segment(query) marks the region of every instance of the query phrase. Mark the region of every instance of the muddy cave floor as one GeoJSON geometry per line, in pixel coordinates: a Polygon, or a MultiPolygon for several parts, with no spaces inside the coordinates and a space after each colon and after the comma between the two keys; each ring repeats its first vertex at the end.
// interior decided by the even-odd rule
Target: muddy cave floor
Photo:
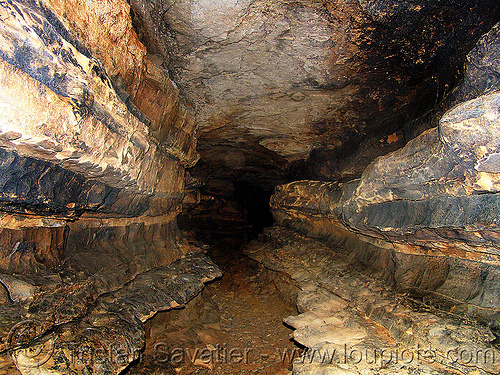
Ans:
{"type": "Polygon", "coordinates": [[[291,374],[292,359],[300,355],[301,349],[290,339],[292,331],[283,324],[283,318],[298,314],[295,304],[284,300],[262,266],[243,255],[241,247],[227,242],[221,242],[210,249],[209,254],[224,272],[223,278],[208,284],[202,294],[185,309],[167,312],[152,320],[146,328],[148,343],[139,363],[125,373],[129,375],[144,374],[270,374],[291,374]]]}

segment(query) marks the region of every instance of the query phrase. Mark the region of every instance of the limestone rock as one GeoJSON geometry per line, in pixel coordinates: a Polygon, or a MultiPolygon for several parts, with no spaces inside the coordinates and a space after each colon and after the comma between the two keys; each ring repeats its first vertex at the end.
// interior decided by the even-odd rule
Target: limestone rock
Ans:
{"type": "Polygon", "coordinates": [[[1,239],[2,271],[32,273],[49,271],[60,266],[80,250],[81,269],[99,271],[103,269],[104,259],[108,259],[108,267],[118,263],[106,257],[116,249],[123,254],[132,248],[144,256],[137,267],[135,263],[121,280],[127,283],[128,277],[156,266],[168,264],[182,255],[179,233],[172,231],[184,197],[184,168],[197,162],[192,114],[179,101],[178,91],[162,70],[145,58],[145,51],[132,28],[126,2],[114,1],[105,3],[34,2],[28,4],[13,2],[4,5],[0,34],[0,77],[2,110],[1,115],[0,154],[2,162],[0,173],[0,206],[3,211],[1,239]],[[111,252],[96,249],[106,239],[116,238],[111,252]],[[99,35],[104,31],[104,38],[92,33],[88,26],[96,26],[104,16],[110,16],[99,29],[99,35]],[[143,102],[137,104],[147,109],[151,120],[132,103],[138,91],[143,102]],[[163,100],[152,104],[148,102],[157,93],[163,100]],[[77,240],[78,234],[85,238],[86,248],[77,240]],[[82,215],[87,218],[75,224],[71,222],[82,215]],[[93,257],[82,257],[87,251],[93,252],[93,257]],[[126,88],[119,85],[119,80],[127,81],[126,88]],[[152,255],[144,255],[149,247],[152,255]],[[168,232],[171,237],[160,237],[168,232]]]}
{"type": "Polygon", "coordinates": [[[341,184],[328,182],[300,181],[278,187],[271,201],[274,216],[281,225],[288,225],[351,252],[370,273],[383,277],[389,283],[442,308],[455,308],[457,313],[491,321],[497,316],[499,303],[495,292],[490,294],[490,290],[498,288],[500,258],[498,237],[498,153],[497,134],[500,121],[500,95],[495,89],[496,81],[487,78],[495,68],[495,64],[481,65],[486,61],[494,61],[498,53],[497,26],[480,40],[469,56],[466,76],[447,102],[456,104],[443,115],[437,128],[430,129],[407,143],[405,147],[376,159],[364,171],[360,179],[341,184]],[[469,101],[456,103],[461,98],[469,101]]]}
{"type": "Polygon", "coordinates": [[[139,40],[133,27],[129,4],[124,0],[88,1],[83,3],[78,1],[41,0],[34,3],[51,21],[59,26],[58,30],[63,32],[64,36],[69,39],[85,54],[89,54],[99,60],[107,74],[111,78],[113,85],[130,110],[147,122],[149,128],[157,139],[164,143],[171,153],[179,157],[188,165],[192,166],[199,157],[195,150],[196,142],[193,132],[194,118],[179,96],[176,85],[168,78],[168,72],[161,68],[154,56],[148,55],[145,47],[139,40]]]}
{"type": "Polygon", "coordinates": [[[488,328],[456,319],[454,314],[421,309],[418,304],[408,300],[407,296],[396,293],[379,281],[360,273],[359,261],[350,254],[339,248],[326,246],[321,242],[304,236],[292,230],[276,226],[266,230],[259,239],[249,244],[245,250],[247,255],[272,270],[288,274],[300,287],[298,302],[301,307],[300,315],[287,318],[283,321],[294,329],[293,338],[308,349],[293,363],[293,374],[439,374],[447,373],[468,374],[472,373],[485,374],[496,373],[499,369],[495,359],[499,353],[492,341],[496,338],[488,328]],[[468,352],[468,357],[459,359],[459,351],[468,352]],[[476,356],[474,360],[468,361],[471,355],[476,356]],[[299,272],[306,268],[307,273],[299,272]]]}
{"type": "MultiPolygon", "coordinates": [[[[394,167],[385,180],[376,173],[379,159],[366,174],[367,179],[343,185],[310,181],[301,181],[278,187],[271,201],[273,212],[278,224],[295,228],[308,235],[322,240],[352,257],[352,262],[370,274],[384,279],[399,290],[404,291],[435,305],[488,322],[493,321],[499,313],[498,307],[499,265],[494,214],[496,194],[465,195],[452,196],[453,187],[457,180],[444,178],[435,182],[436,187],[441,184],[443,194],[437,189],[429,189],[424,178],[420,186],[418,179],[411,179],[411,173],[422,176],[429,170],[441,174],[445,169],[428,169],[424,163],[400,175],[395,172],[399,167],[406,171],[408,163],[406,158],[397,159],[397,155],[419,154],[403,149],[395,155],[387,155],[403,162],[388,163],[386,168],[394,167]],[[395,199],[381,203],[374,203],[364,200],[355,201],[361,196],[371,196],[382,199],[388,199],[392,193],[395,199]],[[421,193],[420,200],[407,197],[415,192],[421,193]],[[392,180],[397,183],[384,185],[384,181],[392,180]],[[414,190],[404,190],[405,182],[414,190]],[[372,194],[378,191],[389,192],[388,194],[372,194]]],[[[419,137],[406,147],[418,143],[419,137]]],[[[425,151],[422,160],[428,161],[425,151]]],[[[462,166],[462,171],[468,170],[462,166]]]]}
{"type": "Polygon", "coordinates": [[[0,281],[7,290],[8,291],[8,295],[11,301],[24,303],[32,301],[38,289],[33,285],[21,279],[14,277],[10,275],[0,274],[0,281]]]}
{"type": "Polygon", "coordinates": [[[163,151],[149,135],[148,127],[131,113],[117,95],[105,74],[98,65],[62,38],[50,24],[45,23],[45,34],[42,20],[33,10],[20,5],[4,8],[0,46],[4,58],[1,65],[0,82],[2,89],[2,129],[4,133],[17,133],[21,135],[15,139],[9,137],[1,139],[3,148],[16,149],[22,156],[35,156],[40,159],[57,163],[74,172],[83,174],[113,186],[142,194],[161,193],[165,194],[178,192],[182,187],[175,186],[173,191],[168,191],[169,173],[182,173],[174,158],[163,151]],[[23,42],[29,52],[21,57],[15,46],[23,42]],[[22,89],[18,82],[24,82],[22,89]],[[41,29],[41,35],[36,34],[41,29]]]}
{"type": "Polygon", "coordinates": [[[193,166],[198,159],[192,111],[182,102],[176,86],[139,41],[133,28],[127,1],[118,0],[93,2],[37,0],[25,2],[12,1],[2,5],[0,12],[0,186],[0,229],[1,281],[8,293],[0,308],[0,349],[12,352],[17,367],[23,373],[118,373],[137,357],[144,344],[143,322],[158,311],[182,306],[200,291],[204,283],[218,276],[221,271],[202,254],[185,254],[198,251],[182,238],[176,222],[185,193],[185,168],[193,166]]]}
{"type": "Polygon", "coordinates": [[[486,246],[496,244],[495,236],[487,233],[498,231],[495,217],[497,193],[495,186],[497,178],[494,168],[494,158],[498,150],[495,133],[500,122],[500,115],[497,110],[500,96],[496,94],[489,94],[462,104],[446,114],[441,120],[439,130],[431,130],[411,142],[401,150],[376,160],[364,173],[352,196],[343,205],[344,216],[347,222],[360,229],[364,226],[373,227],[389,236],[393,233],[397,236],[403,234],[410,235],[426,227],[438,233],[442,227],[464,233],[458,239],[474,246],[482,244],[486,246]],[[389,206],[401,208],[400,215],[391,215],[389,206]],[[478,234],[484,231],[485,235],[478,234]]]}
{"type": "MultiPolygon", "coordinates": [[[[220,271],[205,255],[197,253],[188,255],[166,267],[161,267],[139,275],[130,283],[114,292],[95,297],[95,308],[72,315],[66,315],[66,321],[56,320],[59,329],[52,333],[44,334],[50,327],[47,323],[51,321],[47,315],[39,314],[48,312],[30,306],[31,313],[24,322],[25,326],[16,326],[12,328],[4,345],[14,349],[13,357],[17,367],[24,374],[30,374],[34,371],[44,371],[56,374],[65,374],[69,371],[83,374],[89,371],[94,374],[110,373],[117,374],[137,358],[144,344],[144,332],[142,324],[156,312],[181,307],[202,290],[203,284],[221,275],[220,271]],[[26,329],[28,324],[33,324],[32,336],[17,336],[11,332],[26,329]],[[23,342],[16,342],[17,337],[22,337],[23,342]],[[18,348],[21,343],[24,347],[18,348]]],[[[59,304],[50,301],[54,314],[60,314],[59,304]]],[[[80,299],[86,298],[71,291],[65,296],[80,299]]],[[[69,301],[67,297],[63,303],[68,307],[78,306],[74,301],[69,301]]],[[[92,285],[88,284],[81,289],[86,293],[92,291],[92,285]]],[[[58,290],[59,295],[65,295],[58,290]]]]}
{"type": "Polygon", "coordinates": [[[500,57],[500,43],[498,37],[500,29],[500,24],[496,24],[491,30],[481,37],[475,46],[467,55],[464,75],[461,79],[444,100],[437,104],[436,107],[417,119],[404,125],[404,131],[406,139],[411,139],[419,135],[424,131],[439,125],[439,121],[444,114],[455,106],[459,104],[479,97],[500,90],[500,82],[498,77],[500,70],[498,66],[498,61],[500,57]]]}
{"type": "Polygon", "coordinates": [[[467,58],[466,69],[463,80],[451,94],[447,102],[448,105],[463,102],[500,90],[500,83],[498,75],[500,71],[499,61],[500,53],[500,42],[498,38],[500,31],[500,24],[496,24],[489,32],[482,36],[474,48],[468,53],[467,58]]]}

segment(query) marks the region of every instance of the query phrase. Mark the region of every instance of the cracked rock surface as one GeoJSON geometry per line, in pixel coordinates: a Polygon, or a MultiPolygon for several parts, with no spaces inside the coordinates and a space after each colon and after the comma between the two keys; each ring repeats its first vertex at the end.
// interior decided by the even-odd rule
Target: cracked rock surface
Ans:
{"type": "Polygon", "coordinates": [[[483,62],[497,60],[499,52],[497,25],[479,41],[468,57],[467,75],[450,97],[451,101],[466,100],[457,103],[441,117],[438,127],[430,129],[408,142],[405,147],[376,159],[365,170],[360,178],[346,183],[338,183],[302,180],[278,187],[271,201],[274,215],[280,225],[290,226],[333,246],[339,246],[356,255],[368,272],[380,275],[399,290],[407,292],[430,303],[485,322],[494,321],[498,315],[499,262],[498,241],[499,230],[497,216],[499,200],[497,161],[498,148],[497,141],[500,121],[498,83],[495,72],[496,65],[483,62]]]}
{"type": "Polygon", "coordinates": [[[143,323],[157,312],[183,306],[201,290],[205,282],[220,276],[220,270],[202,254],[189,254],[195,250],[182,237],[175,218],[181,212],[188,173],[184,170],[198,161],[193,114],[180,100],[177,89],[164,70],[149,59],[132,26],[129,6],[124,0],[94,1],[4,1],[0,7],[0,244],[1,261],[0,372],[14,370],[9,355],[22,374],[117,374],[136,359],[145,342],[143,323]]]}
{"type": "MultiPolygon", "coordinates": [[[[41,284],[31,303],[23,304],[15,301],[2,305],[2,351],[11,351],[15,363],[21,374],[33,374],[41,371],[53,374],[118,374],[132,362],[137,359],[145,343],[143,323],[157,312],[182,307],[202,290],[205,283],[221,276],[221,270],[202,253],[191,253],[167,266],[156,268],[138,275],[126,285],[109,293],[103,293],[99,286],[99,279],[89,278],[83,282],[65,283],[57,282],[58,275],[53,275],[53,285],[41,284]],[[15,324],[8,324],[8,318],[15,324]]],[[[23,286],[9,283],[10,296],[18,295],[23,286]]],[[[9,277],[0,276],[3,284],[9,277]]]]}

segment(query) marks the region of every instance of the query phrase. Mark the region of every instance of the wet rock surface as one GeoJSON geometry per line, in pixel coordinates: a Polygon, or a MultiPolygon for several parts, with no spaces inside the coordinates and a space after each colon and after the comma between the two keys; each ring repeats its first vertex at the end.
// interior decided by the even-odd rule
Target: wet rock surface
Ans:
{"type": "MultiPolygon", "coordinates": [[[[297,349],[275,330],[282,313],[293,314],[280,300],[297,303],[300,315],[284,321],[295,329],[294,339],[308,349],[294,364],[294,373],[499,373],[498,364],[486,356],[499,357],[496,347],[500,301],[498,206],[500,94],[498,93],[498,24],[473,47],[481,34],[500,18],[498,4],[494,1],[77,1],[77,0],[4,1],[0,7],[0,373],[14,371],[14,364],[23,374],[118,374],[159,340],[186,338],[212,353],[221,339],[244,351],[249,341],[260,357],[235,369],[239,373],[289,373],[276,348],[297,349]],[[245,267],[233,260],[230,270],[234,278],[212,287],[178,319],[199,319],[195,339],[180,328],[170,336],[154,329],[176,326],[175,314],[154,316],[157,312],[180,308],[199,294],[205,283],[222,275],[217,266],[185,239],[177,226],[178,215],[189,236],[239,245],[272,221],[266,205],[273,187],[290,180],[300,180],[277,188],[271,202],[277,225],[248,247],[247,253],[261,265],[246,261],[245,267]],[[324,355],[349,344],[352,350],[405,351],[417,357],[389,360],[380,352],[380,361],[333,358],[326,364],[324,355]],[[485,356],[479,362],[456,356],[464,354],[485,356]],[[243,269],[252,263],[255,273],[242,275],[243,269]],[[209,311],[218,304],[220,316],[209,311]]],[[[194,366],[156,367],[149,361],[130,371],[203,373],[236,371],[228,362],[215,367],[190,354],[194,366]]]]}
{"type": "MultiPolygon", "coordinates": [[[[279,224],[297,229],[310,236],[321,239],[332,246],[338,246],[353,254],[368,273],[382,275],[388,283],[403,291],[407,291],[430,302],[476,318],[491,321],[498,315],[497,302],[498,256],[494,223],[489,217],[496,209],[494,202],[496,194],[465,195],[444,195],[417,200],[400,198],[381,203],[371,203],[356,204],[357,193],[371,194],[376,191],[375,186],[363,187],[363,177],[361,181],[341,186],[336,184],[307,181],[293,183],[278,188],[272,200],[273,212],[279,224]],[[490,224],[486,227],[481,226],[486,222],[490,224]]],[[[405,179],[409,174],[407,170],[398,180],[398,187],[394,187],[394,196],[407,194],[403,188],[405,179]]],[[[442,184],[447,193],[452,191],[454,179],[447,186],[445,178],[435,181],[442,184]]],[[[428,169],[424,164],[420,172],[440,173],[446,170],[432,167],[428,169]]],[[[384,178],[371,176],[377,186],[383,186],[384,178]]],[[[429,186],[424,182],[422,191],[410,190],[413,194],[426,192],[429,186]]],[[[390,194],[383,196],[375,193],[374,197],[381,199],[388,198],[390,194]]],[[[394,171],[387,175],[389,180],[397,175],[394,171]]],[[[419,180],[409,178],[412,187],[419,180]]],[[[458,184],[457,190],[462,191],[464,185],[458,184]]],[[[415,168],[410,172],[419,173],[419,169],[415,168]]]]}
{"type": "MultiPolygon", "coordinates": [[[[157,268],[139,275],[123,287],[109,293],[103,293],[98,278],[89,278],[84,281],[71,283],[67,278],[61,284],[60,275],[51,275],[54,285],[50,286],[46,283],[39,286],[38,290],[29,304],[10,303],[2,306],[3,317],[16,323],[9,327],[5,319],[2,323],[2,351],[11,350],[16,367],[24,374],[30,374],[41,369],[55,373],[113,373],[117,374],[138,357],[145,343],[143,323],[158,312],[181,307],[200,292],[205,283],[221,276],[220,270],[202,253],[188,254],[167,266],[157,268]]],[[[8,288],[11,298],[15,292],[19,293],[20,286],[9,284],[8,288]]]]}
{"type": "Polygon", "coordinates": [[[183,181],[182,166],[172,155],[164,151],[150,134],[146,124],[129,111],[114,89],[106,74],[98,65],[62,38],[51,25],[41,20],[36,12],[20,5],[3,7],[2,76],[3,127],[2,147],[14,149],[23,156],[35,156],[40,159],[56,163],[72,171],[127,191],[148,195],[154,192],[173,195],[182,191],[182,186],[171,186],[173,182],[183,181]],[[21,56],[14,46],[24,40],[32,61],[21,56]],[[170,178],[171,173],[179,173],[180,179],[170,178]],[[23,82],[23,88],[15,82],[23,82]],[[23,103],[22,111],[18,104],[23,103]]]}

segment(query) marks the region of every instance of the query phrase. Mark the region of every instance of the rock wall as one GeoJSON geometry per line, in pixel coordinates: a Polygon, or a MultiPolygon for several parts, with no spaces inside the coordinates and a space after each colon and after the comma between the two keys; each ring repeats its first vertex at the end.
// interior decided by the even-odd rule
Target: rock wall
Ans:
{"type": "MultiPolygon", "coordinates": [[[[172,84],[166,76],[143,58],[133,69],[124,63],[106,61],[103,65],[86,50],[76,47],[63,37],[64,33],[58,31],[62,26],[54,21],[55,27],[48,21],[55,16],[41,3],[38,8],[14,4],[3,8],[2,39],[1,47],[2,121],[2,205],[4,210],[21,215],[37,215],[59,220],[73,220],[81,216],[98,218],[121,217],[144,217],[144,221],[165,221],[164,215],[179,212],[184,193],[184,168],[193,165],[197,159],[193,134],[193,118],[180,103],[172,84]],[[141,105],[152,113],[151,119],[134,107],[129,96],[126,100],[107,75],[105,63],[121,69],[123,75],[129,78],[131,70],[142,70],[136,82],[128,81],[136,88],[132,98],[140,91],[138,102],[159,99],[154,95],[147,95],[147,89],[155,83],[157,92],[170,99],[170,104],[141,105]],[[151,112],[162,110],[160,114],[151,112]]],[[[97,53],[113,41],[96,47],[89,36],[83,35],[97,53]]],[[[117,55],[123,46],[117,45],[117,55]]],[[[130,23],[130,15],[124,18],[130,23]]]]}
{"type": "Polygon", "coordinates": [[[0,8],[0,253],[0,281],[4,298],[0,327],[2,354],[11,353],[19,370],[26,375],[35,368],[58,373],[117,373],[135,359],[144,344],[143,323],[157,311],[181,306],[199,292],[205,282],[220,275],[217,267],[184,240],[177,226],[176,217],[181,211],[189,176],[185,170],[198,161],[192,111],[180,98],[177,88],[168,75],[147,53],[132,27],[129,5],[124,1],[48,1],[3,2],[0,8]],[[93,363],[71,359],[71,345],[95,350],[103,346],[113,348],[127,342],[122,362],[93,363]],[[35,358],[25,351],[38,349],[42,355],[35,358]]]}
{"type": "MultiPolygon", "coordinates": [[[[478,98],[465,101],[450,109],[440,120],[439,127],[428,130],[401,149],[377,159],[365,169],[360,179],[344,184],[309,181],[300,181],[278,187],[271,201],[272,210],[279,224],[293,227],[325,241],[355,255],[353,263],[371,273],[383,278],[401,291],[408,292],[426,302],[454,312],[488,322],[497,318],[500,311],[499,289],[500,271],[499,202],[497,155],[499,151],[497,137],[500,121],[500,93],[491,88],[496,86],[486,75],[471,75],[482,59],[495,59],[498,54],[498,26],[481,39],[476,49],[470,52],[466,78],[452,95],[469,99],[463,92],[472,86],[480,88],[471,96],[478,98]],[[476,52],[485,49],[489,52],[486,56],[476,52]]],[[[495,69],[495,65],[489,65],[487,69],[495,69]]]]}
{"type": "MultiPolygon", "coordinates": [[[[293,362],[293,375],[333,374],[395,374],[399,375],[422,374],[497,374],[499,370],[497,359],[500,354],[495,344],[499,329],[495,322],[489,328],[459,316],[452,310],[444,311],[419,303],[407,293],[400,293],[370,276],[364,275],[359,271],[367,271],[359,266],[359,251],[332,251],[332,245],[300,234],[296,230],[275,226],[264,231],[258,240],[251,243],[245,249],[246,255],[283,277],[288,277],[288,285],[294,285],[298,290],[295,295],[299,315],[285,318],[284,323],[293,329],[293,339],[306,348],[293,362]]],[[[285,283],[283,292],[291,293],[285,283]]]]}

